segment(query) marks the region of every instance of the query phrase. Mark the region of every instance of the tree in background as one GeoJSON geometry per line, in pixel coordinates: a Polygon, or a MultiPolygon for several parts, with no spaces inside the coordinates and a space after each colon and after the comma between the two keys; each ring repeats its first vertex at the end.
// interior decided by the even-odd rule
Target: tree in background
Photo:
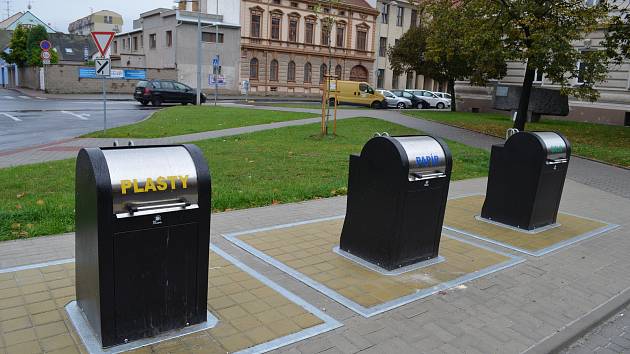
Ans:
{"type": "Polygon", "coordinates": [[[501,0],[470,0],[467,6],[472,12],[475,31],[485,31],[500,32],[505,59],[524,63],[526,68],[516,121],[513,127],[524,131],[527,116],[531,91],[537,70],[544,73],[549,80],[561,86],[561,93],[595,101],[600,95],[594,87],[595,83],[605,80],[608,69],[609,57],[605,50],[592,50],[582,51],[571,44],[576,41],[583,40],[586,34],[593,31],[608,20],[609,6],[606,1],[600,1],[594,6],[583,0],[521,0],[517,1],[501,0]]]}
{"type": "Polygon", "coordinates": [[[505,75],[506,69],[504,54],[496,29],[491,32],[479,32],[473,26],[470,13],[466,3],[462,2],[457,3],[451,0],[433,0],[415,4],[418,10],[420,22],[416,27],[412,27],[402,36],[397,45],[389,48],[388,53],[391,67],[395,74],[412,71],[439,81],[448,83],[448,90],[452,98],[451,110],[456,112],[456,102],[455,81],[467,80],[474,85],[484,85],[492,78],[499,79],[505,75]]]}
{"type": "Polygon", "coordinates": [[[619,64],[623,62],[624,59],[630,59],[630,2],[625,2],[621,0],[613,0],[611,4],[613,8],[617,13],[611,20],[605,39],[605,44],[609,52],[610,57],[614,58],[615,62],[619,64]]]}
{"type": "MultiPolygon", "coordinates": [[[[21,67],[30,66],[42,66],[40,42],[49,38],[46,29],[40,25],[29,28],[22,26],[18,26],[14,31],[9,45],[10,53],[2,53],[2,58],[9,63],[16,64],[21,67]]],[[[53,50],[51,50],[51,63],[56,64],[58,61],[58,54],[53,50]]]]}

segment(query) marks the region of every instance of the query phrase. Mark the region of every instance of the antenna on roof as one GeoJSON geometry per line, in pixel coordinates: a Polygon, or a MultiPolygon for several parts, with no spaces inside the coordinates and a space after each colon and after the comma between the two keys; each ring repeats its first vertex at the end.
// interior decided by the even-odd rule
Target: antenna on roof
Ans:
{"type": "Polygon", "coordinates": [[[33,0],[29,0],[28,2],[27,9],[30,11],[32,8],[33,7],[32,4],[34,2],[33,0]]]}
{"type": "Polygon", "coordinates": [[[8,19],[11,15],[11,0],[6,0],[6,11],[7,17],[8,19]]]}

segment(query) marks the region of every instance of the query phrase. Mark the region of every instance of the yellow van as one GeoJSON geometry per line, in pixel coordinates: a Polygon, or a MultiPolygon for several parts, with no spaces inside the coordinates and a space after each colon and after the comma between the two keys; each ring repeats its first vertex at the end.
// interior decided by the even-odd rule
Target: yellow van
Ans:
{"type": "Polygon", "coordinates": [[[386,108],[385,96],[375,91],[368,83],[355,81],[332,80],[331,85],[331,89],[328,96],[331,103],[334,103],[335,95],[338,101],[338,104],[345,104],[365,106],[373,108],[386,108]]]}

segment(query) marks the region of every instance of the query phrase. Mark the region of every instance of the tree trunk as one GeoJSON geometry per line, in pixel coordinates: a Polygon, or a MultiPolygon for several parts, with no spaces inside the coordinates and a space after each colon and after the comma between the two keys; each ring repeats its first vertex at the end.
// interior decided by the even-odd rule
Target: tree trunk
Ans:
{"type": "Polygon", "coordinates": [[[528,110],[531,93],[532,88],[535,77],[535,70],[528,62],[523,83],[521,93],[517,116],[513,127],[521,131],[525,131],[525,125],[527,121],[528,110]]]}
{"type": "Polygon", "coordinates": [[[448,92],[451,96],[451,110],[452,112],[456,112],[457,110],[456,106],[455,87],[455,80],[453,79],[449,79],[448,82],[448,92]]]}

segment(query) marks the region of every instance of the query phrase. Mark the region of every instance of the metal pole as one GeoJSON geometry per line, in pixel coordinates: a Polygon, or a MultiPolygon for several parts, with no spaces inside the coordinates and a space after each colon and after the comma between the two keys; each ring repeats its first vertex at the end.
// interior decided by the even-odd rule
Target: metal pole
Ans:
{"type": "MultiPolygon", "coordinates": [[[[215,90],[214,105],[217,106],[218,90],[218,71],[219,67],[217,67],[215,71],[215,90]]],[[[218,59],[220,58],[219,53],[219,25],[217,22],[216,27],[215,48],[216,48],[217,58],[218,59]]],[[[217,0],[216,5],[216,15],[219,16],[219,1],[217,0]]]]}
{"type": "Polygon", "coordinates": [[[201,105],[201,65],[202,55],[201,51],[202,43],[201,20],[201,12],[199,7],[198,10],[198,17],[197,30],[198,34],[197,49],[197,82],[196,97],[196,101],[197,105],[201,105]]]}
{"type": "Polygon", "coordinates": [[[107,115],[106,86],[106,81],[104,76],[102,79],[103,100],[103,115],[104,123],[103,134],[107,133],[106,132],[107,126],[107,115]]]}

